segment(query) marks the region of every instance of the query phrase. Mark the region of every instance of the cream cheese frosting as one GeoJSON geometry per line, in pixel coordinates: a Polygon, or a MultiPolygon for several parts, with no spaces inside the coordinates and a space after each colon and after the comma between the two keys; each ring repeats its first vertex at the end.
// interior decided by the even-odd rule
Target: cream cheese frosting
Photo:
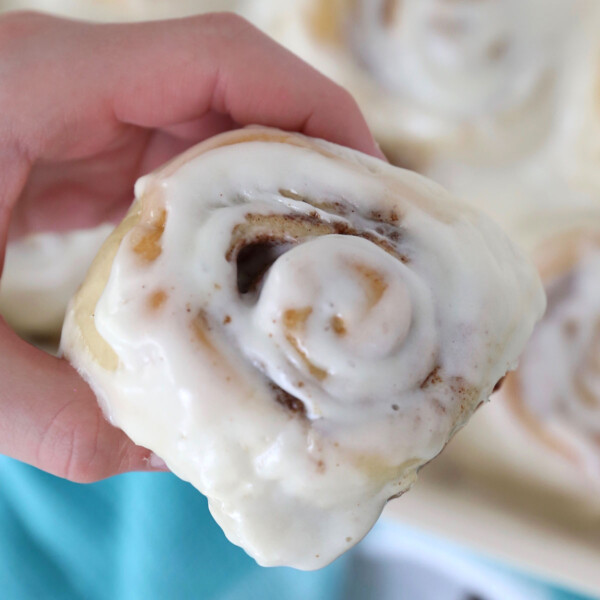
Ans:
{"type": "Polygon", "coordinates": [[[23,335],[47,337],[59,336],[68,302],[84,279],[86,271],[100,247],[115,226],[104,224],[96,228],[76,230],[64,233],[47,232],[32,234],[8,244],[0,284],[0,313],[11,327],[23,335]]]}
{"type": "Polygon", "coordinates": [[[107,417],[137,443],[153,450],[175,473],[207,495],[212,514],[231,541],[241,546],[261,564],[311,569],[322,567],[360,540],[375,522],[387,500],[405,492],[415,480],[418,468],[436,456],[516,361],[545,305],[537,272],[493,222],[459,202],[431,181],[360,153],[319,140],[261,127],[225,134],[197,146],[136,184],[136,200],[125,220],[104,245],[68,312],[61,342],[62,351],[93,388],[107,417]]]}

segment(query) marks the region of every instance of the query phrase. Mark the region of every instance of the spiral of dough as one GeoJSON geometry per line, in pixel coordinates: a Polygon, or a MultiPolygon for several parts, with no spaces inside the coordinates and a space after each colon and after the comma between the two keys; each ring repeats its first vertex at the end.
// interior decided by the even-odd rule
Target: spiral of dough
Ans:
{"type": "Polygon", "coordinates": [[[229,538],[265,565],[284,564],[306,569],[321,567],[357,542],[374,523],[387,500],[408,490],[420,466],[435,457],[515,361],[544,306],[537,273],[493,223],[455,201],[431,181],[356,152],[325,142],[270,129],[256,128],[225,134],[201,144],[136,184],[136,201],[125,220],[106,243],[71,306],[63,333],[62,350],[93,387],[107,416],[137,443],[152,449],[179,475],[208,496],[212,513],[229,538]]]}

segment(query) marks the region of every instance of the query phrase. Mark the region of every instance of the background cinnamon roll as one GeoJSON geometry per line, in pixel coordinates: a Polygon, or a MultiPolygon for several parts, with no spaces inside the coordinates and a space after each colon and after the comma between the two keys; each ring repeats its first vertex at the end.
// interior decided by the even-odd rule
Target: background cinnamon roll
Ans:
{"type": "Polygon", "coordinates": [[[103,246],[67,315],[60,347],[94,390],[107,416],[137,443],[153,450],[177,473],[208,496],[212,513],[228,537],[265,565],[289,565],[304,569],[322,567],[361,539],[374,523],[388,499],[404,493],[415,479],[418,468],[436,456],[514,363],[545,305],[536,271],[491,221],[451,198],[434,183],[366,155],[319,140],[261,127],[225,134],[201,144],[136,184],[136,200],[128,215],[103,246]]]}
{"type": "MultiPolygon", "coordinates": [[[[597,497],[600,488],[598,420],[600,406],[598,328],[600,302],[598,298],[600,225],[600,211],[596,209],[548,216],[538,212],[534,226],[532,221],[523,240],[540,271],[548,299],[547,311],[538,324],[520,359],[517,369],[507,375],[500,389],[457,437],[433,468],[424,474],[424,488],[433,485],[454,496],[458,486],[468,502],[488,503],[487,522],[474,523],[474,529],[490,526],[491,538],[495,536],[491,516],[520,532],[520,524],[531,524],[531,546],[548,544],[559,538],[580,560],[588,551],[591,565],[595,559],[600,512],[597,497]]],[[[531,565],[543,563],[535,557],[530,560],[531,565]]],[[[526,552],[520,552],[520,561],[527,560],[526,552]]],[[[495,546],[488,541],[491,552],[495,546]]]]}
{"type": "Polygon", "coordinates": [[[256,0],[247,4],[248,16],[269,33],[352,92],[365,112],[376,135],[390,156],[400,164],[420,168],[432,154],[460,155],[479,162],[518,156],[539,145],[546,136],[562,86],[562,77],[571,67],[571,46],[577,43],[582,23],[595,8],[591,2],[556,0],[486,0],[475,2],[468,0],[302,0],[292,3],[282,3],[275,0],[256,0]]]}
{"type": "MultiPolygon", "coordinates": [[[[0,286],[0,314],[20,335],[40,341],[51,343],[59,337],[66,308],[69,300],[83,279],[86,271],[102,243],[112,229],[111,225],[103,225],[94,229],[72,231],[68,233],[39,233],[8,244],[5,263],[0,286]]],[[[11,10],[33,9],[68,17],[104,21],[128,21],[170,18],[220,10],[235,10],[242,0],[0,0],[0,13],[11,10]]]]}
{"type": "Polygon", "coordinates": [[[595,228],[583,227],[553,236],[537,248],[537,262],[544,282],[548,300],[547,312],[537,327],[521,359],[518,370],[507,377],[503,393],[503,398],[519,421],[544,445],[590,477],[596,484],[600,486],[600,221],[595,228]]]}
{"type": "Polygon", "coordinates": [[[68,302],[83,280],[86,272],[98,250],[113,228],[109,223],[91,229],[76,230],[66,233],[39,233],[30,235],[8,244],[0,284],[0,314],[12,328],[23,336],[58,342],[68,302]]]}

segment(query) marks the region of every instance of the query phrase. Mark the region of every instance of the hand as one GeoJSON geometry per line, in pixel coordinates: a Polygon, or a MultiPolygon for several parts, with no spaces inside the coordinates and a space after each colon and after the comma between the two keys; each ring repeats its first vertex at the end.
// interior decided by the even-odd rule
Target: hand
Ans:
{"type": "MultiPolygon", "coordinates": [[[[381,156],[354,101],[347,93],[238,17],[223,13],[165,22],[99,25],[63,20],[33,13],[13,13],[0,19],[0,262],[8,239],[35,231],[91,226],[123,215],[131,201],[135,179],[200,140],[229,129],[253,123],[299,131],[381,156]]],[[[89,482],[127,471],[160,469],[148,450],[137,446],[104,419],[92,392],[67,362],[49,355],[20,340],[0,318],[0,453],[25,461],[51,473],[79,482],[89,482]]]]}

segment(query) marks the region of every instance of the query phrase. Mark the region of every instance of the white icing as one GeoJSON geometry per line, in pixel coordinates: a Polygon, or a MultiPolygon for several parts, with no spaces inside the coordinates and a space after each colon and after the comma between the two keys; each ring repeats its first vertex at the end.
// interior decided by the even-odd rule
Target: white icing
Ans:
{"type": "MultiPolygon", "coordinates": [[[[239,336],[240,344],[252,361],[265,363],[268,377],[286,389],[294,389],[297,396],[302,398],[312,417],[336,418],[339,400],[343,398],[345,415],[363,410],[361,403],[367,397],[391,397],[399,392],[398,381],[409,385],[417,379],[424,379],[435,365],[410,352],[411,347],[419,347],[423,356],[435,356],[438,341],[434,326],[434,312],[430,292],[409,268],[370,241],[350,236],[330,235],[306,242],[281,256],[270,270],[257,303],[249,313],[240,315],[235,311],[235,322],[241,321],[239,336]],[[308,307],[311,312],[306,321],[306,330],[300,333],[297,342],[314,365],[326,371],[329,376],[298,391],[295,382],[304,380],[311,375],[294,346],[285,338],[289,333],[281,322],[282,307],[301,311],[308,307]],[[370,306],[369,291],[358,268],[365,268],[381,277],[387,288],[375,305],[370,306]],[[334,332],[331,321],[335,316],[340,318],[348,332],[341,337],[334,332]],[[414,313],[411,306],[420,306],[419,311],[414,313]]],[[[384,415],[390,407],[382,407],[384,415]]]]}
{"type": "MultiPolygon", "coordinates": [[[[100,366],[86,348],[72,308],[63,329],[62,350],[94,388],[107,416],[137,443],[152,449],[176,473],[208,496],[211,511],[231,541],[242,546],[262,565],[288,565],[307,570],[322,567],[362,538],[376,520],[388,498],[408,490],[419,466],[434,458],[508,369],[512,368],[543,309],[543,296],[536,272],[494,224],[454,200],[432,182],[362,154],[324,142],[312,141],[328,154],[286,143],[255,141],[192,152],[176,168],[144,177],[135,187],[143,202],[160,192],[167,214],[160,257],[146,265],[131,249],[135,228],[125,236],[117,253],[108,282],[94,310],[95,328],[120,358],[114,372],[100,366]],[[288,248],[274,261],[258,288],[242,295],[238,292],[236,262],[226,258],[232,237],[249,215],[303,215],[320,223],[337,223],[371,235],[371,240],[352,235],[315,236],[288,248]],[[398,213],[397,240],[379,234],[371,211],[398,213]],[[304,402],[307,419],[277,403],[269,380],[304,402]],[[345,209],[338,214],[313,206],[299,198],[340,202],[345,209]],[[149,310],[148,294],[163,289],[168,297],[158,311],[149,310]],[[209,344],[195,338],[192,323],[202,313],[209,344]],[[341,318],[347,334],[335,335],[332,317],[341,318]],[[424,382],[436,366],[440,381],[424,382]],[[373,239],[391,244],[395,253],[382,249],[373,239]]],[[[222,138],[236,141],[236,132],[222,138]]]]}
{"type": "Polygon", "coordinates": [[[4,267],[0,281],[0,313],[11,327],[25,335],[54,336],[60,332],[68,302],[83,280],[88,267],[102,244],[114,227],[109,224],[105,224],[93,229],[77,230],[66,233],[43,233],[33,234],[8,244],[6,251],[4,267]]]}
{"type": "Polygon", "coordinates": [[[489,0],[450,3],[445,0],[406,0],[393,13],[393,20],[386,25],[381,22],[381,16],[386,0],[360,2],[352,35],[356,43],[355,50],[382,86],[397,94],[404,94],[434,111],[454,117],[473,116],[491,109],[497,109],[506,104],[518,103],[539,85],[551,61],[551,54],[543,52],[548,44],[543,38],[548,27],[555,25],[557,2],[510,0],[500,2],[489,0]],[[542,5],[547,12],[547,18],[536,27],[531,26],[542,5]]]}
{"type": "Polygon", "coordinates": [[[476,208],[482,210],[502,226],[514,240],[527,250],[531,251],[549,235],[570,223],[574,226],[598,219],[598,194],[575,189],[567,179],[561,166],[560,155],[563,151],[559,138],[553,136],[552,142],[528,156],[515,161],[486,165],[477,165],[449,157],[435,159],[424,169],[424,173],[476,208]]]}
{"type": "Polygon", "coordinates": [[[549,309],[542,322],[538,324],[522,358],[518,374],[523,401],[542,426],[575,451],[590,475],[597,480],[600,476],[600,325],[598,320],[600,303],[600,250],[596,249],[589,252],[571,272],[548,284],[549,309]]]}

